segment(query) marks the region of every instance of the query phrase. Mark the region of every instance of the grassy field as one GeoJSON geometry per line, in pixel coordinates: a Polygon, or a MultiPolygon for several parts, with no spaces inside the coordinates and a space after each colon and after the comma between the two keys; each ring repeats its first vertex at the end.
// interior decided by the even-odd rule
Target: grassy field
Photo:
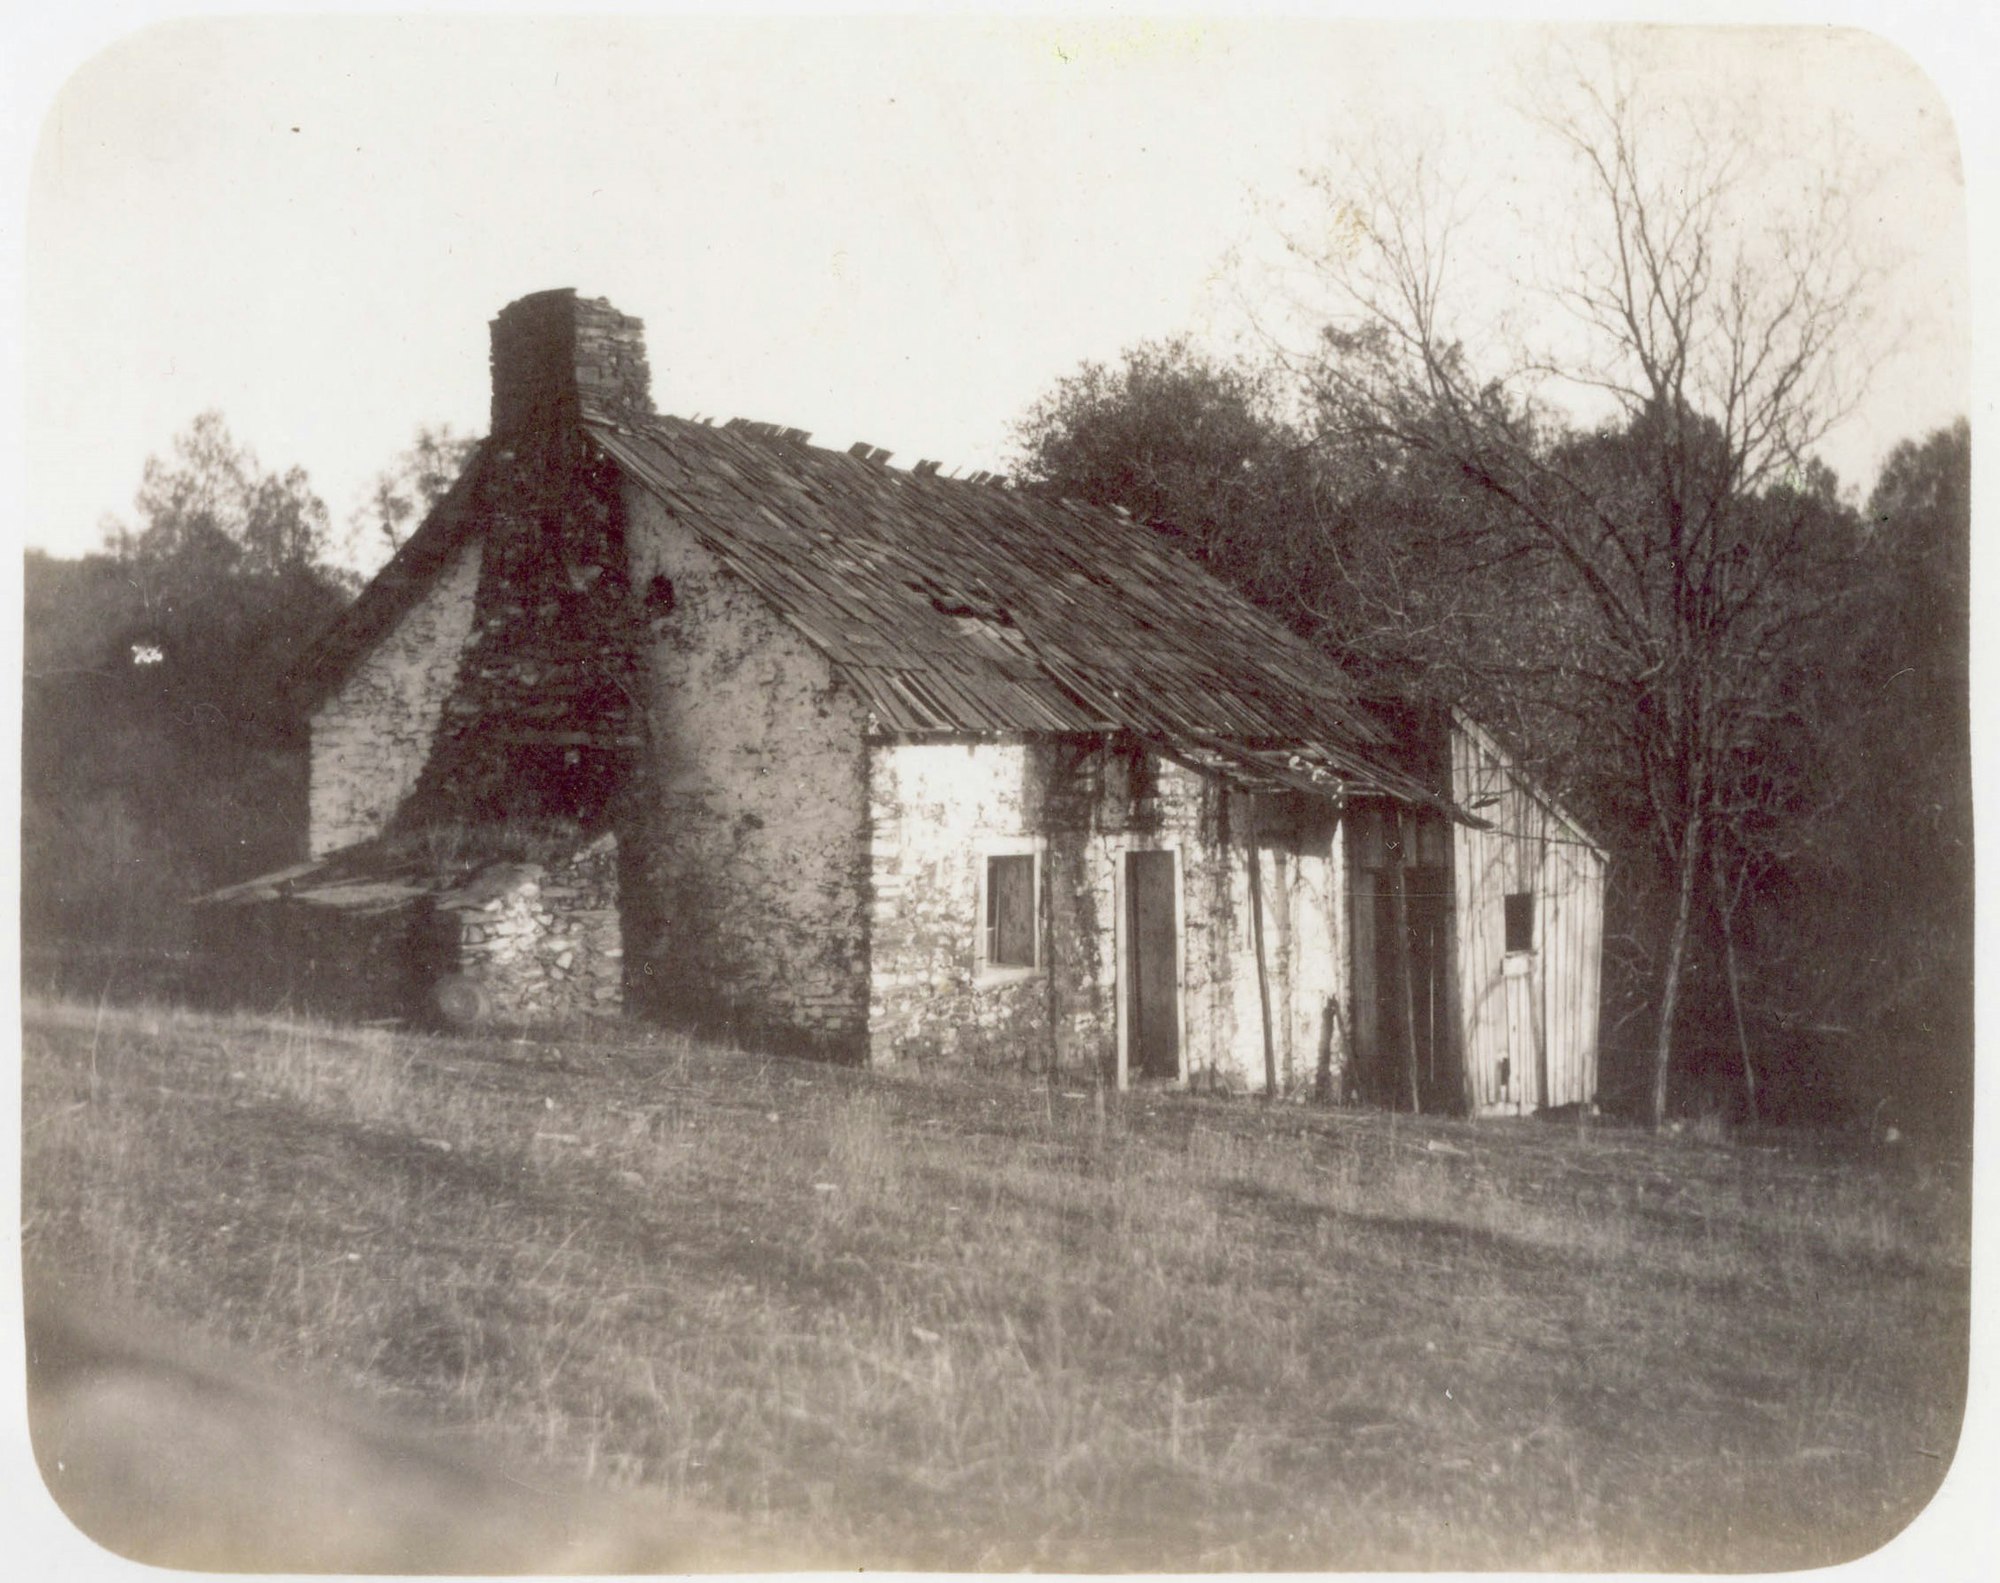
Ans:
{"type": "Polygon", "coordinates": [[[887,1077],[745,1055],[622,1028],[542,1041],[476,1040],[44,1003],[25,1015],[24,1226],[30,1283],[142,1305],[266,1361],[606,1492],[704,1513],[827,1565],[945,1568],[1787,1568],[1828,1563],[1872,1550],[1922,1508],[1950,1463],[1964,1391],[1969,1269],[1967,1165],[1902,1147],[1874,1152],[1799,1140],[1704,1141],[1535,1122],[1470,1124],[1164,1094],[1114,1097],[887,1077]]]}

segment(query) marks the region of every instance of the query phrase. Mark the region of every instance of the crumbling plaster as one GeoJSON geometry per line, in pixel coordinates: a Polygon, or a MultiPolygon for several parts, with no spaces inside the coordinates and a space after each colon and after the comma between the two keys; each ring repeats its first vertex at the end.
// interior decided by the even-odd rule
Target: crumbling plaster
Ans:
{"type": "MultiPolygon", "coordinates": [[[[871,892],[870,1057],[877,1064],[960,1062],[982,1067],[1116,1076],[1121,1035],[1122,869],[1127,851],[1173,850],[1179,871],[1183,1069],[1189,1080],[1259,1090],[1264,1086],[1262,1022],[1249,910],[1248,855],[1254,800],[1180,765],[1153,760],[1135,798],[1130,755],[1104,740],[1019,739],[1008,741],[881,741],[871,748],[869,818],[871,892]],[[986,965],[982,887],[988,858],[1025,850],[1039,857],[1038,961],[1032,970],[986,965]]],[[[1292,1090],[1314,1081],[1325,1038],[1336,1081],[1345,1050],[1334,1005],[1345,992],[1342,855],[1328,808],[1322,820],[1271,830],[1257,838],[1279,1086],[1292,1090]]]]}

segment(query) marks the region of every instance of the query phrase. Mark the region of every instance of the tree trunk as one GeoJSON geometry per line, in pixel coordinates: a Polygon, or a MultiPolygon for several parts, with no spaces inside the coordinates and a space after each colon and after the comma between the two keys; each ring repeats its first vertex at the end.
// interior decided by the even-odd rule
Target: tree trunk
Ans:
{"type": "Polygon", "coordinates": [[[1664,1125],[1666,1111],[1669,1075],[1673,1051],[1675,1018],[1691,923],[1700,858],[1699,844],[1700,830],[1699,820],[1690,819],[1683,833],[1676,910],[1663,977],[1659,1025],[1654,1059],[1650,1105],[1650,1125],[1656,1132],[1664,1125]]]}
{"type": "Polygon", "coordinates": [[[1723,928],[1727,977],[1739,1047],[1749,1117],[1754,1124],[1759,1118],[1757,1080],[1744,1021],[1739,982],[1737,956],[1731,924],[1725,919],[1723,928]]]}
{"type": "MultiPolygon", "coordinates": [[[[1741,895],[1747,865],[1737,882],[1735,894],[1722,901],[1719,895],[1718,920],[1723,942],[1726,973],[1734,1025],[1738,1041],[1749,1119],[1754,1123],[1759,1120],[1758,1087],[1743,1010],[1738,959],[1734,939],[1733,920],[1741,895]]],[[[1718,894],[1723,888],[1719,873],[1714,882],[1718,894]]]]}

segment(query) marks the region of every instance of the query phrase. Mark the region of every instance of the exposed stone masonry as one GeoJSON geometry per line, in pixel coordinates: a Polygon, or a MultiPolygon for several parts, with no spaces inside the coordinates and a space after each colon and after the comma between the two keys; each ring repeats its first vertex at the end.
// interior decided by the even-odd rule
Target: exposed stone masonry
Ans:
{"type": "Polygon", "coordinates": [[[508,306],[492,322],[492,432],[497,436],[528,432],[538,427],[573,425],[586,410],[596,416],[650,416],[653,412],[642,321],[619,312],[603,299],[579,298],[571,289],[535,293],[508,306]]]}
{"type": "Polygon", "coordinates": [[[1324,1043],[1336,1069],[1347,1054],[1333,1007],[1345,993],[1342,863],[1331,804],[1259,811],[1257,801],[1180,765],[1153,758],[1129,739],[1058,737],[995,742],[884,742],[872,752],[869,788],[872,874],[870,1056],[877,1064],[940,1062],[1113,1078],[1120,1033],[1121,871],[1127,852],[1174,851],[1181,902],[1181,1037],[1189,1080],[1241,1089],[1263,1088],[1262,1021],[1248,908],[1248,861],[1254,845],[1261,871],[1275,1048],[1281,1089],[1312,1083],[1324,1043]],[[981,883],[991,856],[1033,852],[1039,864],[1041,954],[1031,970],[985,964],[981,883]]]}
{"type": "Polygon", "coordinates": [[[605,834],[566,860],[550,864],[506,864],[487,869],[472,883],[438,899],[435,912],[442,927],[455,930],[458,977],[483,992],[490,1017],[503,1022],[534,1023],[581,1013],[610,1014],[620,1010],[624,952],[618,912],[618,853],[615,838],[605,834]]]}
{"type": "Polygon", "coordinates": [[[563,291],[523,300],[494,320],[495,432],[472,512],[485,540],[473,630],[423,778],[398,818],[404,828],[438,821],[477,822],[557,816],[602,828],[631,773],[634,751],[642,742],[638,646],[645,619],[631,595],[621,488],[616,470],[593,448],[578,424],[583,404],[649,413],[637,321],[563,291]]]}
{"type": "Polygon", "coordinates": [[[452,688],[473,623],[475,593],[481,570],[480,544],[474,538],[457,551],[426,596],[362,660],[312,717],[309,805],[309,850],[314,857],[381,833],[416,784],[429,758],[445,702],[452,688]]]}

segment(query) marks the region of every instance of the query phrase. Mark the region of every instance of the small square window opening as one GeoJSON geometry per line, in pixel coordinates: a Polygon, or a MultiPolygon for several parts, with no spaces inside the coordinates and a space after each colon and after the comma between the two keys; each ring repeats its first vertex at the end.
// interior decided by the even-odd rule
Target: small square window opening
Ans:
{"type": "Polygon", "coordinates": [[[1035,963],[1035,857],[1031,854],[991,856],[987,859],[986,908],[986,962],[992,967],[1033,967],[1035,963]]]}
{"type": "Polygon", "coordinates": [[[1505,894],[1505,952],[1510,953],[1532,952],[1535,948],[1534,935],[1534,897],[1532,891],[1505,894]]]}

